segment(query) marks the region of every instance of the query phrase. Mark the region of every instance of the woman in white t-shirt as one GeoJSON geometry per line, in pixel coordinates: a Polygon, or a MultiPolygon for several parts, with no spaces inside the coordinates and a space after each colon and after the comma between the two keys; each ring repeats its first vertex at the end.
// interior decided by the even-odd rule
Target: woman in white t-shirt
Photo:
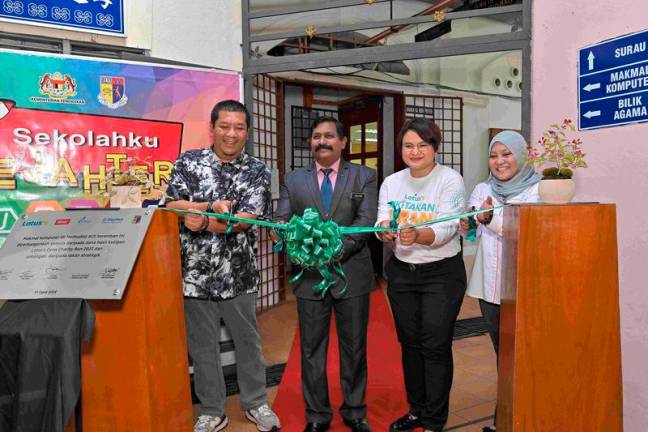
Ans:
{"type": "Polygon", "coordinates": [[[389,284],[387,290],[401,348],[406,391],[410,407],[409,412],[391,424],[390,432],[409,431],[419,427],[432,432],[441,431],[448,418],[449,395],[453,377],[452,341],[454,325],[461,306],[466,287],[466,276],[459,239],[459,221],[455,220],[417,228],[405,228],[431,220],[461,213],[465,205],[465,190],[462,176],[454,170],[436,163],[435,156],[442,136],[437,125],[430,119],[414,119],[405,124],[398,137],[398,145],[407,168],[386,178],[380,188],[378,215],[379,225],[389,228],[393,213],[389,203],[395,200],[399,205],[398,225],[402,230],[381,232],[378,238],[393,245],[394,255],[385,266],[389,284]]]}
{"type": "MultiPolygon", "coordinates": [[[[527,144],[523,136],[514,131],[504,131],[497,134],[490,142],[488,163],[490,172],[487,181],[477,185],[471,195],[467,207],[484,209],[498,206],[502,204],[514,204],[539,202],[538,183],[541,178],[534,170],[527,157],[527,144]]],[[[479,300],[480,308],[497,355],[499,354],[499,320],[502,273],[502,244],[503,208],[477,215],[479,245],[477,251],[468,289],[466,294],[479,300]]],[[[467,230],[467,220],[461,220],[462,230],[467,230]]],[[[484,427],[483,432],[495,431],[495,427],[484,427]]]]}

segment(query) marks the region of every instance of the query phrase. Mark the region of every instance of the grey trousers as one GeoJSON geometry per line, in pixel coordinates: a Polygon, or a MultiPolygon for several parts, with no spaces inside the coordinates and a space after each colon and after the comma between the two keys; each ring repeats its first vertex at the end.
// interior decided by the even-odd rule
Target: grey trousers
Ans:
{"type": "Polygon", "coordinates": [[[220,356],[220,347],[219,343],[221,327],[219,320],[223,319],[234,341],[238,384],[240,391],[240,400],[243,410],[253,409],[267,402],[265,372],[265,362],[263,358],[256,317],[256,294],[252,293],[221,301],[215,301],[185,298],[184,305],[189,355],[193,359],[195,392],[201,403],[201,414],[216,416],[223,416],[225,412],[226,390],[220,356]]]}

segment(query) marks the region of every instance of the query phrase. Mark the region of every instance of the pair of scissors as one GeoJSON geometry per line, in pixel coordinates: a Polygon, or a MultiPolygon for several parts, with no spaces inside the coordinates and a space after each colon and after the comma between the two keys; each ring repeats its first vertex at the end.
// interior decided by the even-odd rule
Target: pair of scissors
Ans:
{"type": "MultiPolygon", "coordinates": [[[[468,216],[468,230],[465,237],[468,241],[472,242],[476,241],[477,229],[477,225],[474,214],[470,216],[468,216]]],[[[476,207],[472,206],[470,210],[470,211],[474,211],[476,207]]]]}
{"type": "MultiPolygon", "coordinates": [[[[228,218],[228,222],[226,232],[228,235],[232,233],[234,226],[236,222],[235,222],[228,218]]],[[[228,216],[232,218],[233,214],[234,208],[237,202],[236,200],[232,200],[230,205],[229,208],[228,216]]]]}

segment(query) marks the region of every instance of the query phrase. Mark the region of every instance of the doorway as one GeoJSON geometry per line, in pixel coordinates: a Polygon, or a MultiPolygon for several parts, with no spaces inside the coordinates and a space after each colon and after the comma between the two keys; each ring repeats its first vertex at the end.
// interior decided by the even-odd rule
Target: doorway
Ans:
{"type": "Polygon", "coordinates": [[[344,126],[349,141],[344,153],[345,159],[352,163],[363,165],[376,170],[378,181],[382,181],[382,97],[376,96],[369,96],[360,98],[340,106],[340,119],[344,126]]]}
{"type": "MultiPolygon", "coordinates": [[[[382,96],[369,96],[356,98],[340,106],[340,119],[344,126],[346,135],[349,141],[343,155],[347,161],[374,169],[377,173],[377,187],[381,184],[383,179],[382,170],[383,162],[382,147],[383,138],[382,121],[382,96]]],[[[374,271],[378,275],[382,275],[381,271],[383,264],[383,244],[374,236],[370,236],[368,243],[370,249],[374,271]]]]}

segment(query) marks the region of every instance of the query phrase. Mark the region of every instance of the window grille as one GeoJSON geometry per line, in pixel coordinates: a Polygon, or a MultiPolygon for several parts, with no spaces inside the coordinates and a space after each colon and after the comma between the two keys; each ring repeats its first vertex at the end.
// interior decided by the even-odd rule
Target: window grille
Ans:
{"type": "Polygon", "coordinates": [[[406,103],[406,118],[410,119],[415,117],[432,118],[442,131],[442,142],[437,152],[437,161],[443,165],[450,167],[463,174],[463,103],[461,97],[426,96],[420,95],[405,95],[406,103]]]}

